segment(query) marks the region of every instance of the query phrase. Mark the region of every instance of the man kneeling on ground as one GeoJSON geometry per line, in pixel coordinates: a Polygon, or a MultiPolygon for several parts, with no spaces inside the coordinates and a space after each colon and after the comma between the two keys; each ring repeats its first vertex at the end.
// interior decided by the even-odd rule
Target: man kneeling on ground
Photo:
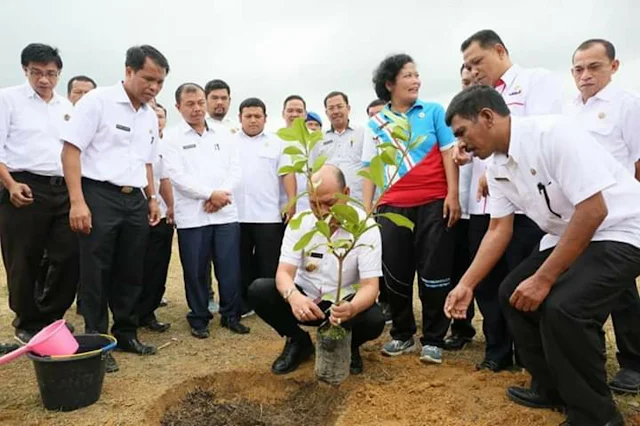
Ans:
{"type": "MultiPolygon", "coordinates": [[[[334,300],[338,279],[338,260],[323,246],[317,246],[325,241],[323,236],[316,234],[307,246],[312,248],[310,253],[292,249],[300,238],[314,227],[316,220],[315,215],[308,215],[303,218],[300,228],[295,230],[288,226],[282,244],[280,261],[275,279],[261,278],[254,281],[249,288],[248,297],[257,314],[282,336],[287,337],[284,349],[272,365],[272,371],[276,374],[285,374],[293,371],[313,354],[314,347],[309,334],[301,329],[298,325],[319,326],[326,320],[325,312],[331,312],[328,319],[331,323],[352,330],[352,341],[351,374],[360,374],[364,367],[359,351],[361,344],[379,337],[385,327],[381,310],[375,301],[379,291],[378,277],[382,275],[380,229],[373,227],[359,238],[359,247],[350,252],[343,264],[343,294],[347,295],[339,305],[334,305],[324,297],[332,294],[334,300]],[[356,290],[352,287],[358,283],[360,287],[356,290]]],[[[331,207],[347,201],[336,198],[336,193],[349,194],[344,175],[340,169],[331,165],[325,165],[313,176],[313,180],[321,182],[314,195],[309,196],[311,206],[320,217],[326,217],[331,207]]],[[[332,220],[329,225],[332,232],[332,239],[346,239],[353,237],[332,220]]],[[[361,218],[365,216],[364,211],[358,210],[361,218]]]]}

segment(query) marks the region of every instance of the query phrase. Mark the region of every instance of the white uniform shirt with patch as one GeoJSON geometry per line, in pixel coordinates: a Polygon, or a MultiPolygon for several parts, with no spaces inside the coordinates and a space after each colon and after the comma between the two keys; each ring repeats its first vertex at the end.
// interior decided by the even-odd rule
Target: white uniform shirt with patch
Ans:
{"type": "Polygon", "coordinates": [[[508,155],[494,153],[487,171],[489,188],[492,197],[490,217],[503,217],[521,210],[547,233],[540,242],[540,249],[545,250],[556,245],[565,231],[574,213],[576,205],[601,191],[607,205],[608,215],[593,236],[592,241],[613,241],[627,243],[640,249],[640,183],[599,143],[573,118],[557,116],[539,116],[535,117],[512,117],[510,144],[508,155]]]}
{"type": "Polygon", "coordinates": [[[148,185],[145,165],[156,161],[158,154],[158,120],[154,109],[144,104],[135,110],[124,88],[123,83],[120,82],[112,86],[96,88],[81,98],[75,106],[72,117],[63,129],[61,138],[82,150],[81,160],[82,176],[93,180],[108,182],[114,185],[143,188],[148,185]]]}
{"type": "MultiPolygon", "coordinates": [[[[560,114],[563,108],[562,96],[563,92],[560,80],[548,70],[540,68],[524,68],[518,65],[514,64],[504,73],[495,89],[503,96],[512,116],[528,116],[537,115],[560,114]]],[[[471,183],[469,194],[469,213],[473,215],[480,215],[489,213],[490,197],[482,198],[478,201],[476,197],[479,180],[486,172],[489,159],[483,160],[474,156],[473,161],[471,183]]]]}
{"type": "Polygon", "coordinates": [[[362,158],[364,135],[364,129],[360,127],[354,127],[348,126],[341,134],[333,129],[326,131],[324,139],[316,144],[314,148],[314,158],[324,154],[327,158],[327,164],[331,164],[339,167],[345,176],[345,180],[351,191],[351,196],[357,200],[362,201],[362,177],[356,174],[362,169],[362,158]]]}
{"type": "Polygon", "coordinates": [[[584,103],[580,94],[567,108],[566,113],[571,116],[575,116],[592,135],[600,143],[628,170],[635,176],[635,163],[640,160],[640,96],[617,87],[612,83],[610,83],[584,103]]]}
{"type": "Polygon", "coordinates": [[[235,195],[235,199],[241,223],[282,223],[282,218],[280,206],[281,177],[278,173],[279,168],[290,164],[290,157],[283,152],[286,144],[283,140],[273,134],[262,133],[253,137],[247,135],[241,130],[233,136],[233,141],[237,146],[240,154],[242,174],[235,195]]]}
{"type": "Polygon", "coordinates": [[[241,179],[240,159],[237,145],[233,140],[230,132],[222,128],[207,128],[201,137],[184,119],[180,124],[165,131],[164,139],[165,149],[163,154],[165,170],[174,188],[174,214],[177,229],[182,229],[238,222],[238,208],[236,204],[235,190],[241,179]],[[216,190],[231,192],[232,203],[213,213],[207,213],[204,209],[205,203],[216,190]]]}
{"type": "Polygon", "coordinates": [[[43,176],[63,176],[61,154],[63,146],[60,136],[62,130],[73,111],[73,106],[67,99],[54,92],[51,100],[47,103],[39,96],[28,83],[22,85],[5,88],[0,91],[0,162],[6,165],[10,172],[24,171],[43,176]]]}
{"type": "MultiPolygon", "coordinates": [[[[311,214],[304,217],[299,230],[293,230],[289,225],[286,229],[281,249],[280,262],[296,266],[297,270],[294,281],[312,300],[332,295],[334,301],[338,278],[338,263],[335,257],[327,251],[326,246],[314,247],[327,239],[319,234],[314,235],[306,250],[293,250],[295,245],[301,237],[312,229],[316,222],[315,216],[311,214]]],[[[382,246],[379,228],[375,226],[368,231],[357,241],[364,246],[355,249],[346,257],[343,263],[343,291],[340,298],[354,292],[353,285],[359,283],[364,279],[382,276],[382,246]]],[[[351,234],[339,228],[332,236],[333,241],[341,239],[353,239],[351,234]]],[[[362,220],[366,215],[361,209],[355,208],[362,220]]],[[[369,225],[375,224],[372,218],[369,225]]]]}

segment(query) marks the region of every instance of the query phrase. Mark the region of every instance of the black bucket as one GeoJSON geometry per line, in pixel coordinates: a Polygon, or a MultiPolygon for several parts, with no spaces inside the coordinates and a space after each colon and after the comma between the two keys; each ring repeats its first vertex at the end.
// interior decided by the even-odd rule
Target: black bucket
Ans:
{"type": "Polygon", "coordinates": [[[96,402],[100,398],[105,371],[105,354],[116,346],[117,340],[111,336],[98,334],[74,335],[79,344],[79,348],[75,355],[66,356],[42,357],[30,352],[27,355],[33,362],[43,404],[46,409],[60,411],[69,411],[88,406],[96,402]]]}

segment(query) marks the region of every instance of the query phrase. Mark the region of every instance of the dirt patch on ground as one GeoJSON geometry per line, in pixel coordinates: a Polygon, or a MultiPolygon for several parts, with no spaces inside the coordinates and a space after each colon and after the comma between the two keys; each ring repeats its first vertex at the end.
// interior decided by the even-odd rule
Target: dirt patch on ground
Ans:
{"type": "MultiPolygon", "coordinates": [[[[159,320],[172,322],[172,329],[162,334],[140,331],[141,341],[157,345],[172,343],[153,356],[146,357],[114,352],[121,371],[106,376],[100,400],[95,405],[67,413],[50,412],[43,409],[32,364],[26,357],[0,368],[0,425],[65,425],[83,426],[157,425],[191,392],[197,389],[211,394],[211,398],[201,398],[209,394],[194,394],[190,401],[220,404],[249,404],[254,415],[256,407],[262,406],[263,413],[288,401],[295,404],[297,395],[322,393],[324,388],[315,382],[312,362],[305,363],[295,372],[283,377],[270,374],[270,365],[282,349],[284,341],[255,315],[243,322],[252,328],[250,335],[235,335],[219,326],[219,315],[211,323],[211,338],[203,340],[191,338],[185,316],[187,309],[176,243],[166,292],[170,305],[157,311],[159,320]]],[[[379,340],[366,344],[363,350],[364,374],[350,377],[337,389],[329,388],[341,398],[327,411],[337,416],[309,422],[300,421],[296,424],[329,424],[321,421],[347,426],[367,425],[502,426],[557,426],[563,419],[562,415],[544,410],[532,410],[510,403],[505,396],[507,386],[527,384],[529,377],[523,372],[494,374],[475,371],[474,365],[482,359],[483,347],[480,319],[476,317],[476,326],[479,334],[463,352],[444,354],[444,363],[438,366],[421,364],[416,354],[393,358],[381,357],[380,348],[389,338],[387,329],[379,340]]],[[[10,324],[13,316],[8,307],[4,269],[0,269],[0,341],[12,341],[13,330],[10,324]]],[[[640,426],[640,397],[615,397],[628,425],[640,426]]],[[[609,374],[617,372],[613,333],[608,325],[607,330],[609,374]]],[[[73,307],[65,317],[81,331],[84,323],[73,307]]],[[[420,310],[416,303],[416,318],[420,318],[420,310]]]]}
{"type": "Polygon", "coordinates": [[[312,381],[278,381],[279,386],[274,386],[274,381],[269,377],[252,377],[252,381],[248,382],[236,374],[226,374],[211,379],[208,387],[202,380],[177,403],[169,406],[160,421],[160,426],[224,426],[228,425],[247,426],[283,426],[310,425],[327,426],[335,424],[340,405],[344,397],[344,392],[339,389],[322,385],[312,381]],[[238,382],[251,383],[251,386],[237,387],[238,382]]]}

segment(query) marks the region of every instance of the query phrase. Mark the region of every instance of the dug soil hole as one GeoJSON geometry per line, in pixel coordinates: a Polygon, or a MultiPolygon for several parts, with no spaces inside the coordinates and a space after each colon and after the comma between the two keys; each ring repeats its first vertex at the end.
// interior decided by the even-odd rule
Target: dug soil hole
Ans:
{"type": "Polygon", "coordinates": [[[163,426],[283,426],[307,424],[322,426],[334,425],[340,413],[346,393],[338,388],[311,381],[305,381],[275,377],[271,374],[261,374],[228,372],[188,381],[164,396],[164,410],[159,422],[163,426]]]}

